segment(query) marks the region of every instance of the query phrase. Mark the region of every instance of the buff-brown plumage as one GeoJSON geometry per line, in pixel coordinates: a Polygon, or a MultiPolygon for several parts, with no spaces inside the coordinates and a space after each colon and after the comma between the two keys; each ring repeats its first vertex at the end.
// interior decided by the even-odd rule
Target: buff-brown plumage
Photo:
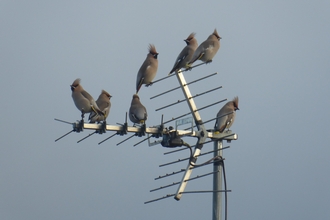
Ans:
{"type": "Polygon", "coordinates": [[[101,111],[105,114],[104,115],[100,115],[95,113],[96,112],[91,112],[89,117],[90,119],[90,123],[105,121],[108,116],[110,112],[111,104],[110,100],[112,96],[106,91],[102,89],[101,93],[96,101],[96,103],[101,111]]]}
{"type": "Polygon", "coordinates": [[[70,85],[72,93],[72,97],[75,104],[79,111],[81,111],[82,115],[82,117],[85,113],[89,113],[93,111],[98,114],[104,115],[102,114],[104,113],[100,110],[92,96],[86,91],[83,88],[80,83],[81,80],[78,78],[70,85]]]}
{"type": "Polygon", "coordinates": [[[217,117],[214,130],[216,131],[214,132],[222,133],[225,129],[229,129],[232,125],[235,119],[236,114],[236,110],[239,110],[238,105],[238,97],[236,97],[231,101],[227,102],[219,111],[217,114],[217,117]]]}
{"type": "Polygon", "coordinates": [[[195,37],[195,33],[191,33],[184,41],[185,41],[187,45],[184,47],[178,56],[171,71],[170,71],[169,75],[174,72],[177,71],[178,71],[183,68],[189,68],[188,62],[192,59],[192,57],[198,45],[197,41],[195,37]]]}
{"type": "Polygon", "coordinates": [[[147,120],[147,111],[145,107],[146,106],[143,106],[138,95],[136,94],[134,94],[132,99],[131,104],[129,111],[129,117],[131,121],[135,124],[135,123],[142,124],[147,120]]]}
{"type": "Polygon", "coordinates": [[[157,58],[159,53],[156,50],[155,46],[152,44],[150,44],[149,47],[149,53],[148,53],[146,58],[139,70],[137,75],[136,84],[136,95],[144,83],[147,87],[148,86],[152,84],[152,81],[155,77],[157,72],[158,66],[158,60],[157,58]]]}
{"type": "Polygon", "coordinates": [[[220,47],[220,40],[221,38],[218,33],[216,29],[215,29],[213,33],[202,43],[201,43],[195,51],[193,56],[189,63],[190,65],[196,61],[196,60],[200,60],[206,63],[212,62],[213,57],[215,56],[220,47]]]}

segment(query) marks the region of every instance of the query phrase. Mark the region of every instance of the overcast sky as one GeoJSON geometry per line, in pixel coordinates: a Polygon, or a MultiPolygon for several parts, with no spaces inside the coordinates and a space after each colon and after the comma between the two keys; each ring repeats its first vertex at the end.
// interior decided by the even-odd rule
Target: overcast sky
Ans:
{"type": "MultiPolygon", "coordinates": [[[[186,168],[187,161],[163,168],[158,165],[189,156],[187,151],[168,155],[162,153],[169,151],[160,145],[149,147],[147,142],[133,147],[141,138],[135,137],[118,146],[115,145],[128,136],[116,136],[101,145],[97,143],[114,133],[94,135],[77,145],[77,141],[93,131],[85,130],[81,133],[73,133],[57,142],[53,141],[72,129],[71,125],[58,122],[53,118],[74,122],[81,117],[73,102],[69,85],[77,78],[82,78],[81,85],[96,99],[103,88],[113,96],[111,112],[107,120],[108,124],[123,123],[135,90],[136,75],[148,52],[148,44],[153,43],[159,53],[159,66],[156,79],[166,76],[171,69],[178,54],[185,45],[184,40],[191,32],[195,32],[198,43],[203,42],[216,28],[221,37],[221,47],[211,64],[201,66],[184,74],[188,82],[215,72],[216,76],[190,86],[192,95],[220,86],[220,90],[195,99],[196,105],[201,107],[223,99],[231,100],[235,96],[239,96],[239,110],[232,130],[239,135],[224,152],[228,189],[233,191],[228,196],[228,219],[302,219],[329,219],[330,190],[329,163],[330,119],[329,113],[330,71],[330,2],[325,0],[311,1],[201,1],[197,3],[190,1],[101,1],[97,3],[89,1],[0,1],[0,73],[1,112],[0,141],[0,219],[54,219],[211,219],[212,194],[184,194],[179,202],[171,198],[148,204],[143,202],[177,192],[177,185],[154,193],[149,190],[181,180],[182,174],[160,180],[153,180],[157,176],[186,168]]],[[[160,111],[154,110],[183,98],[182,92],[178,90],[155,99],[149,99],[154,95],[177,86],[177,79],[173,77],[147,88],[143,86],[139,93],[142,102],[148,109],[147,127],[159,124],[162,113],[165,120],[189,112],[186,102],[160,111]]],[[[187,190],[212,190],[212,176],[188,182],[187,190]]],[[[215,116],[224,103],[221,103],[200,112],[204,121],[215,116]]],[[[193,176],[212,171],[212,165],[195,170],[193,176]]],[[[201,152],[211,151],[213,145],[208,143],[201,152]]],[[[211,155],[200,157],[199,162],[207,161],[211,155]]],[[[192,145],[196,142],[196,138],[185,138],[192,145]]],[[[210,122],[205,127],[212,128],[215,122],[210,122]]]]}

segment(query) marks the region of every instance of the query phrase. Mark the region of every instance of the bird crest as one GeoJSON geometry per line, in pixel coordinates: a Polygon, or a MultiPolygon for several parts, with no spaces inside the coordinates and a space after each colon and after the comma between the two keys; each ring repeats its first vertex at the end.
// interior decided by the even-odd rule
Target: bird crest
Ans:
{"type": "Polygon", "coordinates": [[[106,95],[108,98],[112,97],[109,93],[104,90],[103,89],[101,93],[106,95]]]}
{"type": "Polygon", "coordinates": [[[82,79],[78,78],[71,84],[73,85],[70,85],[71,91],[74,92],[79,85],[81,80],[82,79]]]}
{"type": "Polygon", "coordinates": [[[149,53],[153,55],[158,55],[158,54],[154,45],[153,44],[149,44],[149,53]]]}
{"type": "Polygon", "coordinates": [[[185,42],[187,42],[187,43],[193,39],[196,34],[196,32],[195,34],[194,32],[190,34],[187,38],[186,40],[185,38],[185,42]]]}
{"type": "Polygon", "coordinates": [[[235,110],[239,110],[238,106],[238,102],[239,100],[237,96],[235,98],[234,96],[233,102],[235,110]]]}
{"type": "Polygon", "coordinates": [[[73,87],[77,87],[80,83],[81,79],[79,78],[77,78],[72,84],[73,87]]]}
{"type": "Polygon", "coordinates": [[[213,33],[214,37],[215,35],[217,39],[220,40],[221,38],[218,33],[216,29],[215,29],[213,33]]]}

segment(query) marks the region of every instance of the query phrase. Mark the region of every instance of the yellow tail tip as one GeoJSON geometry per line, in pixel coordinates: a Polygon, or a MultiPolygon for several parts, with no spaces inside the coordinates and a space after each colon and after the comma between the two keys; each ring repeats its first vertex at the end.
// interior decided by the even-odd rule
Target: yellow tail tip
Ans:
{"type": "Polygon", "coordinates": [[[187,63],[185,67],[187,69],[191,68],[192,64],[187,63]]]}

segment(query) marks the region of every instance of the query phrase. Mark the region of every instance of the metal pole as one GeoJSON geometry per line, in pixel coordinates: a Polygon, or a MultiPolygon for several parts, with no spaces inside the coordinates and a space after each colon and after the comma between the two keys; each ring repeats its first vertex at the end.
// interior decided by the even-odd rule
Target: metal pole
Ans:
{"type": "MultiPolygon", "coordinates": [[[[203,123],[200,115],[196,106],[186,82],[184,76],[181,71],[180,71],[176,73],[176,74],[181,87],[188,104],[189,108],[194,119],[196,125],[200,133],[204,135],[198,134],[199,137],[193,154],[193,158],[197,158],[200,154],[201,149],[206,139],[207,133],[207,132],[203,123]]],[[[193,169],[193,165],[196,161],[192,162],[191,160],[187,167],[185,173],[177,191],[174,198],[177,200],[180,200],[183,192],[187,184],[187,180],[189,179],[193,169]]]]}
{"type": "MultiPolygon", "coordinates": [[[[222,188],[222,171],[221,164],[220,162],[216,162],[214,163],[213,172],[214,170],[213,179],[213,191],[214,189],[213,195],[213,199],[212,216],[212,220],[221,220],[222,215],[222,194],[220,191],[222,188]]],[[[214,141],[214,156],[221,156],[222,158],[222,150],[218,150],[223,148],[222,147],[222,139],[221,141],[217,140],[218,141],[214,141]]]]}

